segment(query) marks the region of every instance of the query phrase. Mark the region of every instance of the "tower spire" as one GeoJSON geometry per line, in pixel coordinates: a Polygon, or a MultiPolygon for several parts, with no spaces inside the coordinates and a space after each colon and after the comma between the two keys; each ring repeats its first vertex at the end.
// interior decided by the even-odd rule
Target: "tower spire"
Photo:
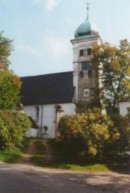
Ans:
{"type": "Polygon", "coordinates": [[[87,12],[87,20],[89,20],[89,3],[87,3],[87,8],[86,6],[87,12]]]}

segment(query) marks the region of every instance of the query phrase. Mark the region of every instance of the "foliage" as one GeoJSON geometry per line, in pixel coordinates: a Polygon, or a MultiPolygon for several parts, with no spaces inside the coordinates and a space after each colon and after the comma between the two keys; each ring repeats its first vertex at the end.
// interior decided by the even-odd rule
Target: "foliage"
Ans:
{"type": "Polygon", "coordinates": [[[0,70],[0,108],[1,110],[10,109],[10,110],[15,108],[19,100],[19,91],[21,86],[21,82],[19,78],[11,72],[7,70],[0,70]]]}
{"type": "Polygon", "coordinates": [[[19,78],[9,70],[8,71],[9,60],[10,59],[8,59],[11,53],[12,49],[12,40],[7,39],[9,38],[4,37],[3,32],[0,32],[0,110],[9,110],[14,109],[19,101],[19,93],[21,86],[21,82],[19,78]]]}
{"type": "Polygon", "coordinates": [[[130,93],[130,43],[126,40],[121,40],[120,43],[119,47],[116,47],[110,44],[106,43],[102,45],[97,45],[93,47],[93,56],[92,60],[93,66],[99,70],[99,74],[100,78],[102,81],[102,88],[100,88],[100,93],[101,99],[103,99],[105,104],[109,104],[107,105],[112,108],[112,112],[115,112],[118,106],[119,101],[123,99],[124,97],[128,97],[130,93]]]}
{"type": "Polygon", "coordinates": [[[129,124],[130,120],[128,116],[123,117],[119,115],[116,114],[111,117],[112,121],[113,119],[114,128],[115,126],[118,130],[118,132],[120,136],[117,141],[113,142],[114,143],[109,142],[105,149],[105,152],[109,152],[109,154],[107,153],[106,157],[107,155],[110,159],[112,156],[113,160],[117,161],[117,160],[122,162],[124,158],[125,161],[126,155],[126,151],[128,151],[130,147],[129,148],[130,143],[129,145],[130,135],[130,126],[129,124]]]}
{"type": "Polygon", "coordinates": [[[109,117],[100,113],[100,111],[94,112],[89,111],[88,113],[84,114],[77,114],[73,116],[71,116],[65,115],[65,116],[61,118],[58,129],[57,142],[60,149],[61,155],[62,153],[61,157],[66,156],[66,158],[72,160],[72,161],[78,159],[81,161],[82,158],[88,160],[96,159],[100,161],[104,159],[103,157],[104,155],[103,153],[105,145],[111,141],[112,142],[118,140],[119,136],[117,129],[113,127],[113,124],[109,117]]]}
{"type": "Polygon", "coordinates": [[[10,62],[9,63],[8,57],[10,56],[11,52],[13,49],[11,44],[12,42],[13,41],[9,39],[5,37],[4,38],[3,32],[0,32],[0,68],[7,68],[10,62]]]}
{"type": "Polygon", "coordinates": [[[31,124],[28,118],[25,114],[13,112],[7,111],[0,111],[0,149],[1,151],[10,150],[17,146],[20,146],[23,139],[24,138],[24,134],[27,128],[28,128],[32,125],[31,124]]]}
{"type": "Polygon", "coordinates": [[[19,94],[21,86],[21,82],[19,78],[12,72],[8,69],[9,61],[9,57],[11,53],[12,49],[12,44],[11,46],[12,41],[7,38],[3,36],[3,32],[0,32],[0,151],[13,149],[16,146],[22,142],[25,130],[31,126],[30,122],[26,115],[16,112],[16,106],[18,105],[19,101],[19,94]]]}

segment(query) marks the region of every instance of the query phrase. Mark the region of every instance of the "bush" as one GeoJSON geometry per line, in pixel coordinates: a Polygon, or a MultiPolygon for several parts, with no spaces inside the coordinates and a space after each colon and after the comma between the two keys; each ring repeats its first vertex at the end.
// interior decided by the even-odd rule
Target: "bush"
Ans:
{"type": "Polygon", "coordinates": [[[104,149],[107,144],[111,142],[112,143],[118,140],[119,136],[119,134],[117,130],[113,125],[113,123],[108,116],[104,115],[99,111],[91,112],[90,111],[85,114],[84,113],[71,116],[65,115],[65,116],[61,118],[58,129],[58,133],[56,141],[57,143],[57,147],[59,147],[59,153],[62,159],[69,161],[86,161],[90,161],[95,160],[102,161],[105,159],[104,156],[104,149]]]}
{"type": "Polygon", "coordinates": [[[28,118],[25,114],[19,113],[8,111],[0,111],[0,151],[11,150],[15,147],[21,145],[22,139],[23,141],[24,134],[27,128],[28,128],[32,125],[31,124],[28,118]]]}
{"type": "MultiPolygon", "coordinates": [[[[113,115],[111,119],[112,119],[114,127],[117,128],[118,133],[119,135],[118,140],[110,141],[109,142],[105,148],[104,153],[106,157],[108,157],[109,160],[113,159],[113,161],[118,162],[123,162],[123,160],[126,161],[126,150],[127,152],[130,148],[130,124],[129,126],[130,120],[128,116],[124,117],[123,117],[118,114],[114,114],[116,115],[113,115]]],[[[111,136],[113,137],[113,138],[117,136],[115,135],[111,136]]]]}

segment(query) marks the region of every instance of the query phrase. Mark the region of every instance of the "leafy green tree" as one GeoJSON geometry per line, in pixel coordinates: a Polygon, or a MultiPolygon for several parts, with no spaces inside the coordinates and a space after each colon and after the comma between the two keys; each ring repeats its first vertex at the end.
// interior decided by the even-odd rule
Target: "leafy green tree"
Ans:
{"type": "Polygon", "coordinates": [[[30,127],[31,127],[30,121],[29,121],[28,117],[24,114],[16,112],[16,106],[18,105],[19,101],[19,94],[21,86],[21,82],[18,76],[16,76],[13,72],[8,69],[9,61],[9,57],[11,53],[12,49],[12,41],[3,36],[3,32],[0,32],[0,151],[8,150],[12,149],[16,146],[21,143],[26,129],[30,127]]]}
{"type": "Polygon", "coordinates": [[[13,50],[12,44],[12,40],[8,39],[9,38],[4,37],[3,32],[0,32],[0,68],[7,68],[10,63],[9,58],[10,55],[12,50],[13,50]]]}
{"type": "Polygon", "coordinates": [[[129,97],[130,91],[130,43],[126,40],[121,40],[120,43],[119,47],[114,46],[108,43],[102,44],[104,45],[97,45],[93,47],[93,57],[92,59],[93,67],[98,69],[100,72],[100,77],[102,80],[102,88],[100,88],[100,94],[101,98],[104,102],[106,104],[112,109],[112,112],[116,112],[120,100],[124,99],[125,97],[129,97]]]}
{"type": "Polygon", "coordinates": [[[19,78],[20,77],[18,77],[11,72],[7,70],[0,70],[0,110],[15,109],[15,108],[19,101],[19,94],[21,86],[21,82],[19,78]]]}
{"type": "Polygon", "coordinates": [[[12,44],[12,40],[8,39],[9,38],[4,37],[3,32],[0,32],[0,110],[6,110],[6,109],[10,110],[15,108],[19,101],[19,93],[21,86],[21,82],[18,76],[16,76],[13,72],[8,69],[9,61],[9,57],[11,53],[12,49],[13,51],[12,44]]]}

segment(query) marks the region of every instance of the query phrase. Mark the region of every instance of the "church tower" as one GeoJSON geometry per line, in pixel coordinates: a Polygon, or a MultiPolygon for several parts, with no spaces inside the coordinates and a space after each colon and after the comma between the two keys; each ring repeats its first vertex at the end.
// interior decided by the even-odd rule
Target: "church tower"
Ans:
{"type": "Polygon", "coordinates": [[[73,85],[75,89],[74,98],[74,103],[78,104],[80,102],[90,103],[91,100],[94,95],[94,92],[95,88],[99,87],[99,82],[98,71],[92,69],[91,61],[92,55],[92,48],[93,46],[99,44],[97,45],[102,44],[102,41],[99,35],[98,31],[95,26],[89,19],[89,5],[87,5],[87,16],[85,21],[79,25],[75,32],[75,37],[71,42],[73,46],[73,85]]]}

